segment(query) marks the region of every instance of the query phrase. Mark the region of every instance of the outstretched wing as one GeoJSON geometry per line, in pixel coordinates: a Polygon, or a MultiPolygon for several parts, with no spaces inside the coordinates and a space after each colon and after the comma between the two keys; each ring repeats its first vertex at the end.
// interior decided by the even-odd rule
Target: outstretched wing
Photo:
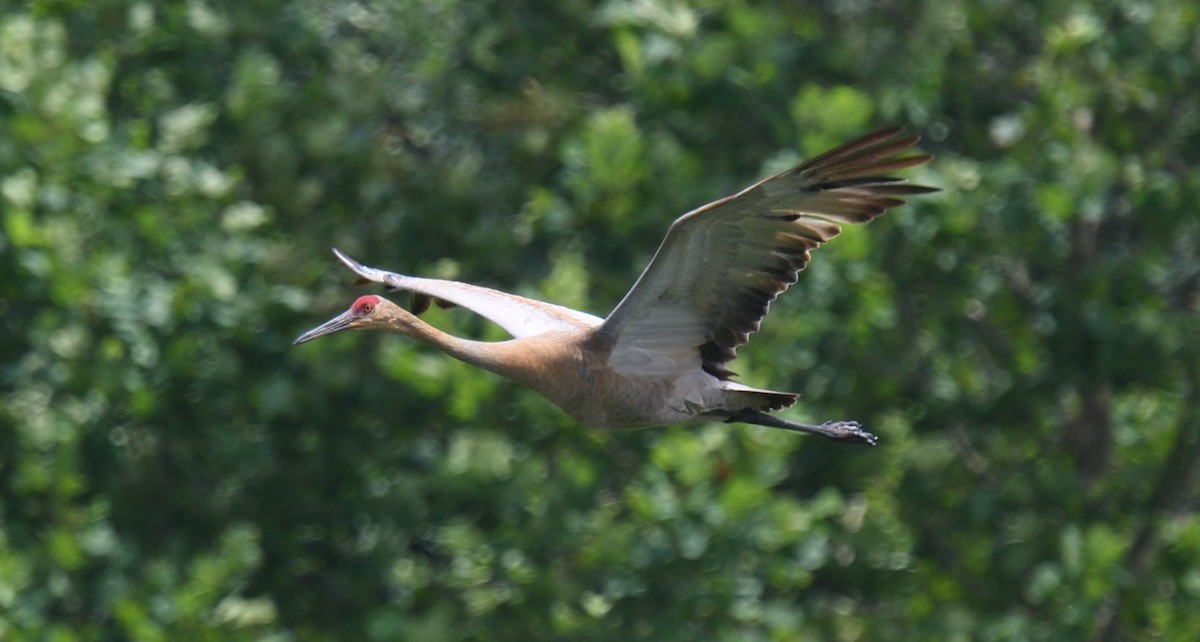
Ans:
{"type": "Polygon", "coordinates": [[[760,182],[740,192],[687,213],[675,221],[643,274],[596,332],[595,339],[611,348],[608,364],[617,371],[649,374],[683,370],[699,359],[706,371],[724,380],[734,374],[725,366],[759,326],[772,300],[790,286],[811,258],[809,252],[840,233],[841,225],[866,223],[904,202],[900,197],[938,190],[909,183],[883,174],[927,162],[930,155],[897,156],[919,140],[916,136],[900,137],[900,127],[869,134],[760,182]]]}
{"type": "Polygon", "coordinates": [[[426,298],[423,304],[427,307],[429,298],[463,307],[495,323],[514,337],[518,338],[553,331],[578,331],[592,328],[603,322],[600,318],[564,307],[518,296],[500,291],[453,281],[412,277],[365,266],[333,247],[333,252],[342,262],[365,280],[383,284],[394,290],[405,290],[426,298]]]}

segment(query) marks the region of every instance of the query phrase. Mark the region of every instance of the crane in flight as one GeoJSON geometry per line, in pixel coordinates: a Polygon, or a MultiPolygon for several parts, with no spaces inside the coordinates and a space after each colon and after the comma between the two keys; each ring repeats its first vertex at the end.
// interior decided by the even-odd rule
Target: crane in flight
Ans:
{"type": "Polygon", "coordinates": [[[337,257],[364,280],[412,293],[412,311],[376,295],[360,296],[347,311],[295,339],[295,345],[347,329],[385,329],[415,338],[461,360],[509,378],[543,395],[583,425],[606,429],[638,428],[718,420],[754,424],[818,435],[834,440],[874,445],[877,438],[852,420],[805,424],[767,414],[793,405],[798,394],[754,388],[734,381],[728,365],[759,326],[773,300],[795,282],[813,250],[840,233],[841,225],[866,223],[904,202],[900,197],[938,191],[885,174],[930,161],[931,155],[900,155],[919,140],[895,127],[864,136],[678,218],[632,288],[606,318],[466,283],[414,277],[366,267],[334,248],[337,257]],[[434,302],[443,306],[460,306],[491,320],[513,337],[489,343],[448,335],[417,317],[434,302]]]}

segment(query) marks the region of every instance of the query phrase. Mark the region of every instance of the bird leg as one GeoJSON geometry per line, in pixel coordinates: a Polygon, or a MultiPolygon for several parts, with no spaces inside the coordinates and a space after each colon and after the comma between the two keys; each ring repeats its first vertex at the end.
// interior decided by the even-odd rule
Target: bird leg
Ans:
{"type": "Polygon", "coordinates": [[[876,444],[877,438],[874,434],[861,430],[860,424],[855,421],[828,421],[818,425],[807,424],[790,421],[751,409],[743,409],[727,417],[725,423],[747,423],[818,435],[832,440],[855,443],[876,444]]]}

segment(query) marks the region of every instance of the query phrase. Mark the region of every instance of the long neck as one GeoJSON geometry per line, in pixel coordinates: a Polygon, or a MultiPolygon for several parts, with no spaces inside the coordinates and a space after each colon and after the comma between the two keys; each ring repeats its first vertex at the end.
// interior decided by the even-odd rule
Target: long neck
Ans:
{"type": "Polygon", "coordinates": [[[413,316],[407,318],[393,317],[388,320],[388,329],[407,335],[437,348],[457,359],[523,383],[530,383],[531,367],[530,354],[515,344],[518,340],[495,342],[488,342],[465,339],[448,334],[413,316]]]}

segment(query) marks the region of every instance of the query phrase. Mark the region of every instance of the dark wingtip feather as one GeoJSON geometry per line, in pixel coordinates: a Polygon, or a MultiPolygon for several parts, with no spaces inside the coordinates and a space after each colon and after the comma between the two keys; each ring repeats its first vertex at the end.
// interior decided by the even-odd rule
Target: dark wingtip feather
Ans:
{"type": "Polygon", "coordinates": [[[842,159],[866,156],[886,156],[915,145],[920,140],[919,136],[909,136],[898,139],[894,138],[903,131],[903,127],[896,126],[882,129],[860,137],[809,159],[800,165],[797,169],[803,169],[824,164],[835,165],[842,159]]]}
{"type": "Polygon", "coordinates": [[[415,293],[413,293],[411,297],[411,303],[410,305],[412,314],[419,316],[425,312],[430,308],[432,301],[431,296],[415,293]]]}
{"type": "Polygon", "coordinates": [[[939,192],[942,188],[921,185],[907,184],[880,184],[876,185],[872,185],[870,190],[872,194],[895,196],[915,195],[939,192]]]}

